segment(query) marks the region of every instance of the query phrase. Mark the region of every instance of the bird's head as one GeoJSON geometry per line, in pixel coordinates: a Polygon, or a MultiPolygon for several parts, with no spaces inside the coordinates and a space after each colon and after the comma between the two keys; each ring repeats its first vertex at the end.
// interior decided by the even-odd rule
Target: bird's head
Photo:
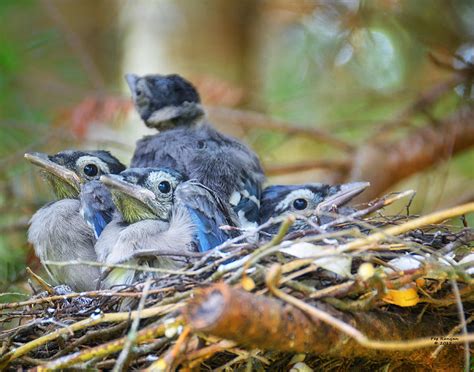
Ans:
{"type": "Polygon", "coordinates": [[[132,223],[147,219],[159,219],[164,221],[168,221],[170,217],[173,204],[174,192],[176,188],[184,179],[182,175],[174,170],[167,168],[131,168],[117,175],[105,175],[100,178],[101,182],[107,186],[111,191],[114,202],[117,208],[121,213],[125,222],[132,223]]]}
{"type": "Polygon", "coordinates": [[[82,184],[91,181],[98,180],[102,174],[119,173],[125,169],[124,165],[107,151],[90,151],[66,150],[53,155],[49,155],[42,153],[26,153],[25,158],[33,164],[40,167],[42,174],[49,183],[55,194],[59,199],[72,198],[78,198],[82,184]]]}
{"type": "Polygon", "coordinates": [[[146,75],[141,77],[134,74],[127,74],[125,78],[132,94],[132,98],[135,106],[140,116],[147,126],[153,128],[160,130],[170,129],[179,126],[186,126],[195,124],[203,117],[204,111],[200,103],[200,98],[198,92],[191,83],[180,76],[175,74],[171,75],[146,75]]]}
{"type": "Polygon", "coordinates": [[[261,203],[260,216],[261,224],[270,218],[287,214],[297,214],[309,217],[316,215],[320,212],[329,212],[334,208],[340,207],[348,203],[349,201],[362,192],[370,185],[368,182],[355,182],[351,183],[336,185],[331,185],[316,183],[300,185],[276,185],[267,187],[263,192],[261,203]]]}

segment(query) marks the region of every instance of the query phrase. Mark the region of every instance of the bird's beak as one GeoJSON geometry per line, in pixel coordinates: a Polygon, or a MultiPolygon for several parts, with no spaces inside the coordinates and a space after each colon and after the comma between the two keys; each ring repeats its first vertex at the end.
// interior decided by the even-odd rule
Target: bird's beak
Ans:
{"type": "MultiPolygon", "coordinates": [[[[100,181],[110,189],[118,208],[119,208],[123,214],[125,207],[130,207],[130,203],[122,204],[123,200],[127,199],[128,201],[135,200],[142,204],[141,209],[145,207],[153,211],[155,210],[157,204],[155,194],[151,191],[138,185],[127,182],[124,179],[121,175],[108,174],[101,176],[100,181]]],[[[134,203],[134,207],[140,208],[134,203]]]]}
{"type": "Polygon", "coordinates": [[[47,154],[35,152],[30,153],[25,153],[24,157],[30,162],[35,165],[40,167],[46,174],[51,175],[66,183],[69,186],[78,194],[80,193],[81,183],[80,179],[75,172],[50,160],[47,154]]]}
{"type": "Polygon", "coordinates": [[[135,91],[137,82],[139,80],[139,76],[135,74],[127,74],[126,73],[125,78],[130,89],[132,93],[135,91]]]}
{"type": "Polygon", "coordinates": [[[363,192],[366,188],[370,186],[370,182],[354,182],[352,183],[343,184],[339,186],[339,190],[334,193],[329,195],[325,200],[318,205],[317,210],[328,210],[334,207],[339,207],[344,205],[356,196],[363,192]]]}

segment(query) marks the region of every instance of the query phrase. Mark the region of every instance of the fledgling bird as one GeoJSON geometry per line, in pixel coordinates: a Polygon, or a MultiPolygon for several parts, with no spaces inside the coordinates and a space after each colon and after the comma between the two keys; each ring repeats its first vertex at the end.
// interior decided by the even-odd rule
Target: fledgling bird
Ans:
{"type": "MultiPolygon", "coordinates": [[[[185,181],[185,177],[175,170],[167,168],[131,168],[118,175],[108,175],[101,177],[101,181],[110,188],[115,205],[122,215],[122,219],[114,219],[104,230],[95,247],[99,261],[108,264],[144,264],[152,267],[167,268],[175,268],[181,265],[179,253],[188,252],[203,252],[218,246],[230,237],[232,233],[219,229],[220,225],[235,225],[230,211],[210,189],[193,180],[185,181]],[[172,256],[175,251],[178,256],[172,256]]],[[[102,284],[103,289],[117,285],[129,285],[141,277],[135,271],[116,268],[109,273],[102,284]]]]}
{"type": "MultiPolygon", "coordinates": [[[[370,184],[367,182],[355,182],[351,183],[336,185],[331,185],[316,183],[297,185],[274,185],[266,187],[262,194],[260,213],[260,224],[267,222],[270,218],[290,214],[301,215],[308,218],[317,224],[321,224],[329,222],[332,219],[326,215],[336,209],[338,213],[347,215],[351,213],[355,210],[348,207],[344,207],[347,203],[366,189],[370,184]]],[[[312,228],[304,219],[297,219],[289,230],[291,231],[311,229],[312,228]]],[[[274,233],[278,230],[278,226],[273,225],[265,232],[274,233]]]]}
{"type": "Polygon", "coordinates": [[[100,268],[86,265],[45,265],[44,261],[71,261],[75,260],[92,261],[97,261],[94,246],[96,238],[105,225],[106,211],[113,205],[110,196],[104,200],[104,205],[92,204],[90,208],[86,208],[86,199],[97,201],[94,195],[98,189],[103,189],[98,193],[102,196],[109,191],[104,186],[96,183],[102,174],[118,173],[125,169],[124,165],[107,151],[84,151],[68,150],[52,155],[40,153],[28,153],[24,155],[26,159],[40,168],[42,174],[49,184],[58,200],[47,204],[37,211],[31,218],[28,233],[28,240],[33,246],[37,255],[51,278],[55,284],[65,284],[75,291],[85,291],[95,289],[95,282],[100,276],[100,268]],[[97,214],[103,212],[100,223],[97,214]],[[92,213],[92,208],[97,208],[97,213],[92,213]],[[97,228],[90,228],[97,224],[97,228]]]}
{"type": "Polygon", "coordinates": [[[177,170],[190,179],[195,179],[215,192],[221,200],[231,204],[243,227],[255,225],[258,220],[262,183],[265,177],[258,158],[249,148],[237,140],[221,133],[215,129],[206,121],[204,111],[198,93],[191,83],[178,75],[148,75],[141,77],[129,73],[126,77],[136,109],[147,126],[159,130],[158,134],[145,137],[138,141],[131,163],[131,167],[168,167],[177,170]]]}

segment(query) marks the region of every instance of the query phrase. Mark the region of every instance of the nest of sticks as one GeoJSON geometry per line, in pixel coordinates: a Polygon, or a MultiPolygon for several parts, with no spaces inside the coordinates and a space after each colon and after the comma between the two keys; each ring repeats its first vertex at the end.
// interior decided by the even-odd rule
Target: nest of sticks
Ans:
{"type": "Polygon", "coordinates": [[[73,368],[175,370],[284,370],[305,371],[315,367],[319,370],[402,369],[462,369],[469,357],[469,342],[474,340],[474,334],[469,332],[473,314],[474,284],[469,272],[474,263],[465,258],[471,254],[474,230],[453,221],[465,221],[462,216],[474,210],[474,202],[421,217],[410,215],[408,202],[402,201],[413,193],[405,192],[384,197],[361,207],[350,216],[333,216],[329,222],[304,231],[288,232],[297,217],[289,216],[270,221],[256,229],[260,232],[271,224],[280,225],[277,235],[263,237],[258,244],[254,239],[256,231],[246,231],[239,237],[225,243],[216,251],[207,252],[199,257],[187,257],[189,265],[180,271],[140,268],[145,271],[155,271],[157,275],[131,287],[82,293],[60,293],[31,272],[33,281],[43,292],[21,302],[1,304],[0,368],[37,367],[41,369],[73,368]],[[402,213],[389,216],[383,208],[395,202],[401,205],[402,213]],[[348,266],[348,275],[335,274],[328,265],[348,266]],[[303,256],[291,249],[295,247],[305,248],[303,256]]]}

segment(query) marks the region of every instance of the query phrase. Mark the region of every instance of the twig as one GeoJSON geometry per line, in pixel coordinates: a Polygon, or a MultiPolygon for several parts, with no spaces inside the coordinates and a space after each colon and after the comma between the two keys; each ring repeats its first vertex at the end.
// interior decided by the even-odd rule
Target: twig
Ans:
{"type": "Polygon", "coordinates": [[[234,341],[222,340],[220,341],[195,351],[186,354],[186,360],[189,361],[189,367],[192,368],[200,364],[207,359],[211,358],[214,355],[219,352],[233,348],[237,345],[234,341]]]}
{"type": "Polygon", "coordinates": [[[149,267],[145,266],[122,264],[110,264],[102,263],[94,261],[81,260],[61,261],[49,261],[45,260],[42,264],[49,265],[61,266],[82,265],[86,265],[98,267],[115,268],[120,268],[130,270],[134,270],[148,272],[152,272],[168,274],[172,274],[192,276],[201,274],[196,271],[174,270],[166,269],[149,267]]]}
{"type": "MultiPolygon", "coordinates": [[[[18,302],[8,303],[4,303],[0,304],[0,310],[9,309],[32,305],[41,304],[47,302],[51,302],[59,300],[64,300],[72,298],[83,297],[141,297],[143,293],[139,292],[124,292],[108,290],[98,290],[94,291],[90,291],[75,293],[69,293],[62,295],[56,295],[45,297],[37,298],[29,300],[18,302]]],[[[175,290],[175,287],[167,287],[151,290],[147,293],[152,294],[162,293],[175,290]]],[[[0,296],[9,294],[2,293],[0,296]]],[[[25,295],[23,294],[17,294],[20,295],[25,295]]]]}
{"type": "MultiPolygon", "coordinates": [[[[128,337],[126,336],[119,339],[73,354],[60,358],[45,365],[45,370],[58,369],[72,366],[78,363],[88,361],[95,358],[100,358],[116,352],[122,349],[128,337]]],[[[182,318],[177,318],[171,323],[166,323],[161,322],[158,324],[143,329],[137,333],[136,342],[139,344],[147,342],[154,339],[154,338],[163,336],[167,328],[172,327],[179,327],[182,323],[182,318]]]]}
{"type": "Polygon", "coordinates": [[[185,327],[183,331],[178,338],[174,346],[166,353],[164,357],[151,364],[146,370],[148,372],[174,371],[173,367],[177,357],[182,352],[186,345],[186,341],[190,334],[191,330],[189,327],[185,327]]]}
{"type": "Polygon", "coordinates": [[[40,287],[51,295],[55,294],[55,292],[52,286],[50,285],[39,276],[32,271],[28,266],[26,269],[26,271],[29,275],[40,287]]]}
{"type": "MultiPolygon", "coordinates": [[[[242,361],[248,358],[248,356],[247,354],[243,354],[238,356],[221,366],[215,369],[214,372],[220,372],[228,370],[231,367],[237,363],[242,361]]],[[[234,368],[231,370],[235,370],[238,368],[234,368]]]]}
{"type": "MultiPolygon", "coordinates": [[[[72,324],[65,328],[62,328],[38,338],[27,343],[11,351],[0,358],[0,369],[8,365],[11,361],[24,355],[42,345],[54,340],[63,335],[104,323],[118,322],[130,319],[134,319],[137,315],[137,311],[130,312],[108,313],[96,316],[92,316],[88,318],[72,324]]],[[[143,318],[147,318],[160,315],[178,308],[180,306],[176,304],[153,307],[143,310],[140,315],[143,318]]]]}
{"type": "MultiPolygon", "coordinates": [[[[282,223],[278,232],[272,239],[272,240],[254,251],[245,262],[243,266],[232,275],[228,282],[232,283],[240,278],[245,271],[253,264],[259,260],[262,255],[268,250],[273,247],[279,244],[284,239],[286,234],[295,221],[295,216],[291,215],[284,218],[282,223]]],[[[222,276],[226,272],[224,271],[220,272],[216,272],[211,278],[212,281],[214,281],[222,276]]]]}
{"type": "Polygon", "coordinates": [[[392,196],[388,196],[381,198],[373,203],[368,207],[364,209],[355,212],[347,216],[342,216],[334,220],[320,226],[320,228],[324,230],[328,228],[342,223],[349,222],[367,215],[375,211],[392,204],[396,201],[408,196],[413,196],[416,192],[413,190],[408,190],[392,196]]]}
{"type": "MultiPolygon", "coordinates": [[[[454,336],[457,332],[461,331],[465,324],[461,323],[455,327],[447,334],[447,338],[454,336]]],[[[441,343],[433,352],[431,355],[431,358],[435,359],[439,353],[446,345],[446,344],[441,343]]],[[[474,321],[474,314],[467,319],[466,320],[466,325],[474,321]]]]}
{"type": "Polygon", "coordinates": [[[319,299],[325,297],[337,297],[342,296],[351,291],[358,283],[354,281],[349,281],[344,283],[343,283],[324,288],[313,292],[313,293],[308,296],[313,299],[319,299]]]}
{"type": "MultiPolygon", "coordinates": [[[[461,328],[464,336],[468,335],[467,324],[464,309],[459,289],[456,281],[452,279],[450,281],[455,298],[459,316],[461,328]]],[[[470,355],[469,342],[466,340],[464,343],[464,352],[465,362],[464,371],[470,371],[470,355]]]]}
{"type": "Polygon", "coordinates": [[[152,280],[148,278],[145,284],[142,292],[142,296],[139,303],[137,310],[137,314],[133,321],[128,334],[123,348],[116,362],[112,371],[115,372],[119,372],[123,370],[126,366],[128,362],[129,354],[132,347],[136,343],[137,331],[139,326],[141,313],[145,306],[145,302],[149,292],[152,280]]]}
{"type": "Polygon", "coordinates": [[[432,213],[431,214],[408,221],[400,225],[392,226],[363,238],[351,242],[340,246],[337,248],[338,252],[345,252],[371,246],[379,241],[417,229],[427,225],[436,224],[448,219],[469,213],[474,212],[474,202],[452,208],[432,213]]]}
{"type": "Polygon", "coordinates": [[[60,350],[51,359],[55,359],[67,354],[75,349],[80,346],[92,340],[96,341],[99,339],[103,339],[108,336],[114,335],[117,332],[122,330],[126,327],[129,322],[125,321],[111,327],[107,327],[92,331],[87,332],[86,334],[73,341],[73,342],[60,350]]]}
{"type": "Polygon", "coordinates": [[[348,324],[332,316],[325,312],[310,306],[303,302],[295,302],[293,297],[286,294],[277,288],[280,280],[281,272],[281,265],[276,264],[272,266],[267,274],[266,281],[267,286],[274,295],[293,305],[298,305],[297,307],[306,312],[310,309],[313,316],[355,339],[365,339],[364,335],[356,329],[348,324]]]}
{"type": "Polygon", "coordinates": [[[299,125],[274,118],[269,117],[264,114],[256,112],[233,109],[221,107],[206,107],[208,113],[210,117],[217,121],[222,121],[239,126],[253,129],[258,128],[273,131],[277,131],[289,134],[303,135],[327,143],[344,151],[351,152],[355,149],[352,145],[324,131],[316,129],[316,125],[299,125]]]}
{"type": "MultiPolygon", "coordinates": [[[[29,297],[30,295],[25,293],[15,292],[2,292],[4,293],[0,293],[0,297],[12,296],[16,296],[29,297]]],[[[4,304],[0,304],[0,306],[3,305],[4,304]]],[[[0,307],[0,311],[2,308],[0,307]]]]}

